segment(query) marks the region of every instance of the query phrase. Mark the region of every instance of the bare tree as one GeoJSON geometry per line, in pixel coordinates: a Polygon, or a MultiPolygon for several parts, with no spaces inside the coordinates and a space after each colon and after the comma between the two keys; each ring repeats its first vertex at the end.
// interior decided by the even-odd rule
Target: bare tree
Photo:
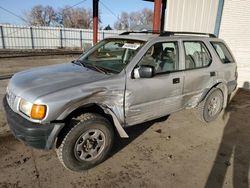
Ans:
{"type": "Polygon", "coordinates": [[[130,19],[130,17],[128,13],[126,12],[122,12],[120,18],[119,16],[118,22],[117,20],[114,24],[114,28],[117,29],[123,29],[121,30],[129,29],[130,25],[129,23],[130,19]]]}
{"type": "Polygon", "coordinates": [[[92,19],[90,16],[91,12],[83,8],[75,8],[73,9],[66,6],[66,7],[60,10],[59,12],[60,16],[59,16],[61,20],[59,21],[64,27],[79,28],[89,28],[91,25],[92,19]]]}
{"type": "Polygon", "coordinates": [[[119,19],[115,22],[114,27],[116,29],[130,29],[138,25],[152,25],[153,19],[153,11],[149,9],[145,8],[141,11],[131,12],[130,13],[124,12],[123,11],[119,17],[119,19]]]}
{"type": "MultiPolygon", "coordinates": [[[[92,28],[93,16],[92,10],[91,9],[79,8],[74,8],[67,6],[63,8],[56,11],[50,6],[46,6],[38,5],[33,7],[30,11],[26,12],[24,15],[29,24],[35,26],[61,26],[73,28],[92,28]]],[[[100,18],[99,17],[99,22],[101,22],[100,18]]]]}
{"type": "Polygon", "coordinates": [[[141,11],[142,23],[148,25],[149,25],[153,23],[153,11],[149,9],[145,8],[141,11]]]}
{"type": "Polygon", "coordinates": [[[26,13],[25,15],[26,19],[30,25],[39,26],[50,26],[55,24],[56,22],[56,13],[54,9],[50,6],[46,6],[38,5],[32,8],[31,11],[27,12],[26,13]]]}

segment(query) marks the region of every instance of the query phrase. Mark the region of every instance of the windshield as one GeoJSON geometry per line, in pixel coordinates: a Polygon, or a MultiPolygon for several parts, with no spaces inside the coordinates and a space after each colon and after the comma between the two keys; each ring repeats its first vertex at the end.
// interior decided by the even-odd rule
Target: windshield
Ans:
{"type": "Polygon", "coordinates": [[[79,58],[79,60],[83,65],[95,67],[95,69],[103,70],[103,71],[111,73],[117,73],[121,72],[124,68],[131,60],[136,54],[145,42],[141,41],[128,39],[107,39],[102,41],[92,48],[84,55],[79,58]]]}

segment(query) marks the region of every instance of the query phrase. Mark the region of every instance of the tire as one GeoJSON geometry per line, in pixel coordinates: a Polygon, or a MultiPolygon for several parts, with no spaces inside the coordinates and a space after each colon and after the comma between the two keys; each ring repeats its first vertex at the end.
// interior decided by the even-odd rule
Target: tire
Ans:
{"type": "Polygon", "coordinates": [[[207,95],[203,101],[196,107],[196,112],[198,119],[202,121],[203,122],[210,122],[216,119],[219,115],[223,108],[223,103],[224,99],[223,94],[220,89],[212,89],[207,95]]]}
{"type": "Polygon", "coordinates": [[[64,138],[61,138],[62,142],[56,151],[60,161],[64,166],[66,168],[73,171],[82,171],[91,168],[104,161],[112,147],[114,139],[114,132],[113,127],[107,119],[97,114],[89,113],[85,113],[76,118],[71,119],[70,127],[64,138]]]}

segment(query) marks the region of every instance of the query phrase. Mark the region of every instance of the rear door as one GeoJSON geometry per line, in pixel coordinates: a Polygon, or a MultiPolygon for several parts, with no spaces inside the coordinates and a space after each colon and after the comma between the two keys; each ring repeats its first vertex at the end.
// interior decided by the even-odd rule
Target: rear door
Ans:
{"type": "Polygon", "coordinates": [[[203,93],[205,89],[208,89],[213,85],[215,78],[218,74],[216,67],[213,63],[213,59],[211,55],[205,42],[200,40],[186,40],[181,42],[183,46],[185,62],[184,81],[183,95],[184,99],[184,105],[188,107],[188,106],[192,106],[200,99],[196,96],[198,96],[203,93]]]}
{"type": "Polygon", "coordinates": [[[136,124],[161,117],[177,110],[181,108],[182,95],[183,83],[183,72],[179,70],[180,60],[179,53],[180,55],[179,44],[177,41],[172,41],[168,42],[159,42],[155,43],[149,47],[141,59],[138,63],[134,68],[143,65],[150,65],[155,67],[156,71],[156,75],[151,78],[134,78],[128,74],[126,85],[125,105],[125,109],[126,121],[128,125],[132,125],[136,124]]]}

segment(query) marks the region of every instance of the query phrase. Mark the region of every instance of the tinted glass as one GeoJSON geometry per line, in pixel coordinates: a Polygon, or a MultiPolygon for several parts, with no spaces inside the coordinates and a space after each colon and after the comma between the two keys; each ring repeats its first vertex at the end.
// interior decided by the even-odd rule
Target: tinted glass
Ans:
{"type": "Polygon", "coordinates": [[[211,42],[211,43],[218,55],[222,62],[223,63],[229,63],[234,62],[234,60],[232,56],[227,48],[223,43],[219,42],[211,42]]]}
{"type": "Polygon", "coordinates": [[[102,41],[95,46],[86,53],[85,55],[81,56],[79,60],[83,63],[88,66],[94,66],[99,68],[108,71],[108,70],[114,73],[118,73],[122,71],[124,67],[128,64],[140,49],[143,45],[144,43],[145,42],[141,41],[126,39],[107,39],[102,41]]]}
{"type": "Polygon", "coordinates": [[[207,48],[206,48],[204,43],[199,41],[187,41],[189,42],[184,42],[185,54],[185,68],[188,69],[193,69],[197,68],[204,67],[208,66],[210,64],[211,60],[210,54],[208,52],[207,48]]]}
{"type": "Polygon", "coordinates": [[[141,60],[138,65],[150,65],[156,68],[156,73],[172,72],[178,70],[179,70],[178,51],[178,46],[177,42],[165,42],[163,43],[157,43],[152,46],[146,53],[141,60]]]}

